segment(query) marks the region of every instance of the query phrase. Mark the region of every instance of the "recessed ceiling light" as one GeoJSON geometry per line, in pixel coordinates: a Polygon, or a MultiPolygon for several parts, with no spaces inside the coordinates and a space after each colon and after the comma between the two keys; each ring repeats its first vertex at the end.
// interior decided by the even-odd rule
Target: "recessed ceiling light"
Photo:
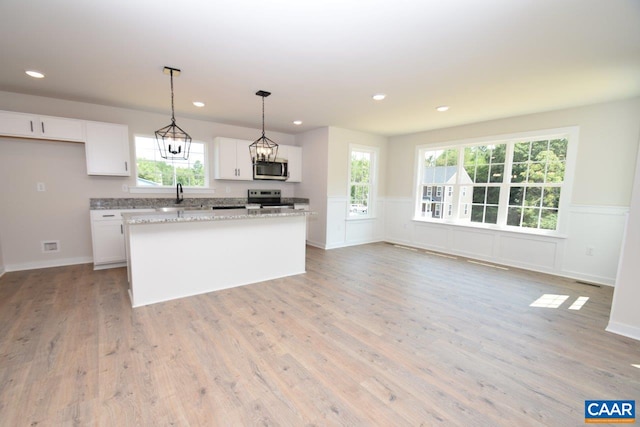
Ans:
{"type": "Polygon", "coordinates": [[[386,98],[386,94],[381,93],[377,93],[372,96],[373,99],[377,101],[384,100],[386,98]]]}
{"type": "Polygon", "coordinates": [[[46,76],[42,73],[34,70],[28,70],[24,72],[31,77],[40,79],[45,77],[46,76]]]}
{"type": "Polygon", "coordinates": [[[303,122],[300,120],[296,120],[292,122],[294,123],[293,124],[298,126],[302,124],[303,122]]]}
{"type": "Polygon", "coordinates": [[[443,105],[444,106],[440,106],[436,107],[436,110],[440,112],[444,112],[448,110],[449,108],[449,106],[443,105]]]}
{"type": "Polygon", "coordinates": [[[199,107],[204,107],[205,105],[205,103],[200,101],[194,101],[193,104],[194,106],[199,107]]]}

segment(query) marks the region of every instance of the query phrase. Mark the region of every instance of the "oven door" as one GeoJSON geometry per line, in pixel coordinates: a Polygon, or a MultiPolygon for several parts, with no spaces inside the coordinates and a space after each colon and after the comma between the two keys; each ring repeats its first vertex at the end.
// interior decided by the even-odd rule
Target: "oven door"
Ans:
{"type": "Polygon", "coordinates": [[[286,180],[288,177],[288,164],[286,161],[266,162],[259,161],[254,164],[253,173],[253,178],[257,180],[286,180]]]}

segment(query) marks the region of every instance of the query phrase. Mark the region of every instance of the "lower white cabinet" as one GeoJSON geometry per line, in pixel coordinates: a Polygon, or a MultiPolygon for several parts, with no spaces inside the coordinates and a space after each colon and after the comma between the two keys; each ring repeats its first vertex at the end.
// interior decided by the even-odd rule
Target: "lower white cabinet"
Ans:
{"type": "Polygon", "coordinates": [[[100,269],[118,267],[126,265],[126,258],[123,223],[121,214],[125,212],[153,212],[153,209],[138,209],[132,210],[90,210],[94,269],[100,269]]]}

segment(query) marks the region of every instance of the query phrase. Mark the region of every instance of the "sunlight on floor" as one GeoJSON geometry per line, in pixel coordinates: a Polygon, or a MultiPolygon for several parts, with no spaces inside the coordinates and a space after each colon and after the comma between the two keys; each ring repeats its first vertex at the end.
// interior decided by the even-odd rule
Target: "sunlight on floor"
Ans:
{"type": "Polygon", "coordinates": [[[529,305],[531,307],[556,308],[560,307],[565,300],[570,297],[567,295],[545,294],[529,305]]]}
{"type": "Polygon", "coordinates": [[[589,299],[589,297],[579,296],[576,300],[569,308],[569,310],[580,310],[583,306],[589,299]]]}

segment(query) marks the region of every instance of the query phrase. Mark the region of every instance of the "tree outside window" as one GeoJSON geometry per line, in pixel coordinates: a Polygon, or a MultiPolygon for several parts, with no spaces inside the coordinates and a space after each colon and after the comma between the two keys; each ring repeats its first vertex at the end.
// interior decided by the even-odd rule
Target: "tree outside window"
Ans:
{"type": "Polygon", "coordinates": [[[364,148],[352,148],[350,152],[349,185],[349,217],[363,217],[370,216],[372,212],[372,203],[374,175],[375,151],[364,148]]]}
{"type": "Polygon", "coordinates": [[[135,139],[136,153],[137,186],[156,186],[175,187],[179,182],[185,187],[207,187],[207,180],[205,157],[205,143],[192,142],[188,160],[168,160],[161,157],[155,138],[137,136],[135,139]]]}
{"type": "Polygon", "coordinates": [[[483,145],[473,144],[441,149],[423,149],[419,151],[422,164],[419,178],[420,188],[416,211],[419,217],[457,223],[474,223],[491,224],[501,227],[517,227],[522,229],[557,230],[561,195],[565,182],[569,134],[554,137],[522,139],[483,145]],[[444,202],[449,203],[444,219],[439,204],[444,202]],[[445,192],[440,191],[444,183],[447,187],[445,192]]]}

